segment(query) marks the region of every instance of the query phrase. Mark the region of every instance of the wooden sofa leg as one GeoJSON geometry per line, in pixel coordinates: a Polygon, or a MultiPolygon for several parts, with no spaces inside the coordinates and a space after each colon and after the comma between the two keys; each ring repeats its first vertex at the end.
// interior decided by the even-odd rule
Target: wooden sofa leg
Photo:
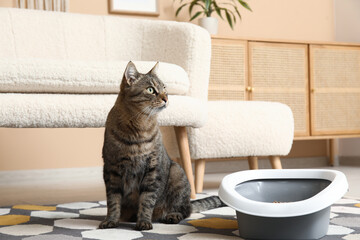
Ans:
{"type": "Polygon", "coordinates": [[[328,146],[329,158],[328,162],[330,166],[335,166],[339,165],[338,155],[339,153],[339,143],[338,139],[329,139],[328,142],[328,146]]]}
{"type": "Polygon", "coordinates": [[[180,155],[180,159],[186,175],[190,184],[191,188],[191,198],[194,199],[196,198],[194,179],[191,161],[189,146],[187,133],[186,128],[187,127],[174,127],[175,132],[179,149],[180,155]]]}
{"type": "Polygon", "coordinates": [[[254,169],[258,169],[258,158],[254,156],[249,156],[248,159],[249,169],[254,170],[254,169]]]}
{"type": "Polygon", "coordinates": [[[281,161],[279,156],[269,156],[270,162],[273,169],[282,169],[282,166],[281,161]]]}
{"type": "Polygon", "coordinates": [[[203,185],[205,169],[205,163],[206,163],[205,159],[199,159],[195,161],[195,185],[196,193],[201,193],[203,190],[203,185]]]}

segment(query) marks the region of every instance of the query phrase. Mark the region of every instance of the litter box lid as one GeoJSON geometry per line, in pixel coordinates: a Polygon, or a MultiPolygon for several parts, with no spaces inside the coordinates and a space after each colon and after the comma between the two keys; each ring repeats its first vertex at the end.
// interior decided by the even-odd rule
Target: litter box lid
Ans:
{"type": "Polygon", "coordinates": [[[268,170],[250,170],[238,172],[225,176],[221,183],[219,191],[219,197],[223,202],[237,211],[251,215],[266,217],[293,217],[307,215],[324,209],[330,206],[344,195],[348,189],[348,185],[346,177],[343,173],[335,170],[313,169],[283,169],[279,170],[273,169],[268,170]],[[285,179],[289,180],[294,179],[314,179],[327,180],[331,182],[328,186],[313,196],[304,200],[280,203],[266,202],[252,200],[243,196],[236,191],[236,188],[239,184],[251,181],[262,180],[280,180],[285,179]]]}

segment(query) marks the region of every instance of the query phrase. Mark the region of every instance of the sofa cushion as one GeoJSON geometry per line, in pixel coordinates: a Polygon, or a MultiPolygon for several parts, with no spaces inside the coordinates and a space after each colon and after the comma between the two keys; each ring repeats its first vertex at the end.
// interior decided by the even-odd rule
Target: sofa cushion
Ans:
{"type": "MultiPolygon", "coordinates": [[[[80,61],[60,60],[38,59],[22,59],[18,60],[0,59],[0,92],[21,93],[81,93],[94,94],[115,93],[119,92],[121,80],[128,61],[108,61],[104,62],[98,61],[80,61]]],[[[160,62],[157,74],[160,79],[166,84],[169,94],[176,95],[182,95],[187,93],[190,85],[188,76],[184,69],[174,64],[160,62]]],[[[145,61],[134,61],[139,72],[146,73],[155,65],[155,62],[145,61]]]]}
{"type": "MultiPolygon", "coordinates": [[[[30,94],[8,93],[2,93],[0,96],[0,127],[23,128],[31,128],[35,127],[42,128],[60,128],[71,127],[75,128],[92,127],[90,128],[104,127],[108,113],[116,101],[117,94],[30,94]]],[[[200,127],[206,123],[207,115],[206,103],[202,100],[197,99],[189,96],[183,96],[169,95],[169,106],[159,113],[158,120],[159,126],[177,126],[200,127]]]]}
{"type": "Polygon", "coordinates": [[[276,102],[250,101],[208,101],[208,121],[204,127],[196,129],[189,129],[189,144],[192,159],[221,158],[237,157],[260,156],[272,156],[287,155],[291,148],[293,142],[294,130],[294,121],[292,111],[287,105],[276,102]]]}

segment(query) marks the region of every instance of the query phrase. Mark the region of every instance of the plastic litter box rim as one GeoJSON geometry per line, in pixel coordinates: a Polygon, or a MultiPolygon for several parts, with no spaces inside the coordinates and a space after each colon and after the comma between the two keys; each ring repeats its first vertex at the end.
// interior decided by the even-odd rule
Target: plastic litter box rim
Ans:
{"type": "Polygon", "coordinates": [[[222,201],[229,206],[237,211],[247,214],[262,217],[293,217],[307,215],[324,209],[330,206],[341,198],[348,190],[348,183],[346,177],[342,172],[334,170],[316,169],[271,169],[267,170],[248,170],[230,174],[224,177],[219,188],[219,196],[222,201]],[[235,187],[239,184],[249,181],[260,180],[264,180],[265,179],[321,179],[328,180],[332,183],[327,187],[314,196],[310,198],[301,201],[281,203],[282,204],[275,203],[261,202],[248,199],[236,192],[235,187]]]}

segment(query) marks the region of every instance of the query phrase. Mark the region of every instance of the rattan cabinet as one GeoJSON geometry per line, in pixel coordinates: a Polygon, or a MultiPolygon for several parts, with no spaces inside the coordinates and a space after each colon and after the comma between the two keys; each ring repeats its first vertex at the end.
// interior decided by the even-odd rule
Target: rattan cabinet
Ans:
{"type": "Polygon", "coordinates": [[[247,41],[243,40],[225,39],[218,39],[214,38],[212,44],[212,56],[211,71],[209,89],[209,100],[243,100],[274,101],[284,103],[291,107],[294,114],[295,122],[295,136],[310,136],[309,117],[308,76],[308,46],[305,44],[291,44],[247,41]]]}
{"type": "Polygon", "coordinates": [[[324,135],[353,134],[360,134],[360,47],[348,46],[318,45],[310,45],[310,57],[311,115],[311,132],[313,136],[324,135]]]}
{"type": "Polygon", "coordinates": [[[295,127],[295,140],[329,139],[329,161],[332,165],[337,154],[337,138],[360,137],[360,44],[317,43],[294,41],[290,42],[281,41],[256,40],[213,37],[212,42],[212,55],[211,72],[209,88],[209,100],[248,100],[275,101],[284,103],[291,107],[294,115],[295,127]]]}
{"type": "Polygon", "coordinates": [[[208,100],[247,100],[247,95],[246,89],[247,83],[247,41],[224,39],[212,39],[212,56],[209,89],[208,100]]]}
{"type": "Polygon", "coordinates": [[[308,47],[304,44],[287,44],[260,42],[249,42],[249,82],[248,91],[250,91],[249,100],[264,101],[273,101],[285,103],[292,109],[294,115],[295,133],[296,136],[309,136],[310,132],[309,127],[308,80],[308,47]]]}

